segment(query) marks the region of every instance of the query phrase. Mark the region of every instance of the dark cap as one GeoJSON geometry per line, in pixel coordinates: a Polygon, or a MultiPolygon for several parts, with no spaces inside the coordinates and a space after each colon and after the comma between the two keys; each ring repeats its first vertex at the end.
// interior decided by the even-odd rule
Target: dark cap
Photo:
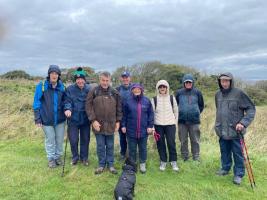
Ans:
{"type": "Polygon", "coordinates": [[[128,71],[124,71],[121,75],[121,77],[130,77],[130,73],[128,71]]]}

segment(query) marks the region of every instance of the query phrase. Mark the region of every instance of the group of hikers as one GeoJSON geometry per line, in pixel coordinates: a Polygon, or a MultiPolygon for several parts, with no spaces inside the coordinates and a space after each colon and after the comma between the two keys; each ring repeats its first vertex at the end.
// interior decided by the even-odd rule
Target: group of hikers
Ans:
{"type": "MultiPolygon", "coordinates": [[[[88,160],[91,126],[95,135],[98,164],[94,174],[102,174],[106,166],[112,174],[118,174],[114,166],[114,133],[118,131],[120,140],[120,159],[123,160],[127,157],[136,162],[138,157],[140,173],[146,173],[147,147],[148,135],[155,135],[160,162],[159,169],[164,172],[169,161],[173,171],[178,172],[176,142],[176,129],[178,129],[182,160],[187,161],[190,156],[188,148],[188,138],[190,138],[192,158],[195,162],[200,162],[200,115],[205,106],[202,93],[194,87],[194,77],[190,74],[184,75],[182,82],[183,88],[178,90],[175,95],[171,95],[169,84],[166,80],[159,80],[156,85],[156,96],[151,99],[145,96],[143,86],[138,83],[132,83],[130,72],[124,71],[121,75],[121,85],[115,89],[111,85],[111,76],[109,72],[102,72],[99,76],[99,84],[94,87],[86,82],[86,72],[80,67],[74,73],[74,83],[65,89],[60,77],[62,72],[57,65],[49,65],[48,75],[45,81],[41,81],[36,87],[33,104],[35,124],[42,128],[45,134],[45,145],[48,161],[48,167],[53,168],[62,164],[65,121],[67,120],[69,142],[71,146],[72,158],[71,165],[77,165],[79,161],[86,166],[90,165],[88,160]]],[[[246,129],[255,117],[255,106],[249,97],[241,90],[234,87],[234,79],[231,73],[223,73],[218,76],[219,89],[215,96],[216,114],[215,131],[219,138],[221,157],[221,167],[216,173],[221,176],[228,174],[234,161],[234,175],[233,182],[239,185],[245,173],[244,160],[238,134],[245,134],[246,129]]]]}

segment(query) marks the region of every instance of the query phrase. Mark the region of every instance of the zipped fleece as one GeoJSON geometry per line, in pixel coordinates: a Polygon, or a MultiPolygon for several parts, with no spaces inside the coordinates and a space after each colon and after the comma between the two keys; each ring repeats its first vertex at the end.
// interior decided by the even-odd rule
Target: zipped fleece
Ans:
{"type": "MultiPolygon", "coordinates": [[[[215,96],[216,114],[215,131],[218,136],[224,139],[231,139],[238,138],[237,132],[236,132],[235,128],[238,123],[242,124],[247,128],[253,120],[256,112],[255,106],[248,96],[240,89],[234,87],[234,81],[232,73],[222,73],[218,78],[218,82],[220,89],[215,96]],[[227,76],[231,78],[231,83],[230,88],[226,90],[221,87],[220,80],[220,76],[227,76]]],[[[246,130],[245,128],[242,133],[245,134],[246,130]]]]}

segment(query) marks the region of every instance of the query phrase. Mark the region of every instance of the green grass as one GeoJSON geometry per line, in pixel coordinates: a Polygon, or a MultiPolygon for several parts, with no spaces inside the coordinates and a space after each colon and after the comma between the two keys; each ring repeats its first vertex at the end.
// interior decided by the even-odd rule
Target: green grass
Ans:
{"type": "MultiPolygon", "coordinates": [[[[34,82],[32,81],[16,80],[12,81],[0,79],[0,97],[1,101],[0,108],[0,199],[56,199],[113,199],[113,191],[118,179],[119,175],[112,175],[108,171],[98,176],[94,175],[94,170],[97,165],[97,160],[95,148],[95,137],[91,133],[90,154],[90,164],[88,168],[80,165],[73,167],[70,164],[71,158],[70,147],[68,143],[67,161],[66,164],[65,177],[61,177],[62,168],[50,169],[47,167],[47,163],[44,145],[43,131],[35,126],[33,122],[33,114],[31,108],[33,98],[34,82]]],[[[201,132],[201,164],[191,161],[183,163],[180,159],[180,155],[178,155],[178,163],[180,168],[180,172],[176,173],[171,170],[169,165],[165,172],[160,172],[158,168],[159,162],[159,157],[152,137],[150,138],[148,146],[148,159],[147,164],[148,172],[144,175],[137,173],[137,181],[135,191],[136,199],[152,200],[157,199],[161,200],[176,199],[243,199],[267,199],[267,133],[267,128],[266,124],[267,118],[267,106],[257,107],[257,113],[254,121],[250,126],[246,136],[246,140],[255,176],[257,186],[253,191],[250,187],[247,175],[244,178],[241,186],[237,186],[232,183],[233,174],[223,177],[219,177],[215,175],[216,170],[220,167],[218,138],[215,135],[213,130],[215,113],[214,104],[214,98],[211,96],[205,96],[205,101],[206,107],[202,115],[201,132]]],[[[115,147],[115,153],[117,159],[119,152],[118,136],[116,134],[115,147]]],[[[121,169],[122,162],[116,161],[114,167],[121,169]]],[[[180,147],[178,141],[176,136],[178,153],[180,147]]]]}
{"type": "MultiPolygon", "coordinates": [[[[100,175],[94,175],[94,170],[97,165],[97,160],[95,150],[95,140],[94,135],[91,135],[90,156],[90,164],[88,168],[80,165],[74,167],[70,165],[70,152],[68,147],[65,176],[61,178],[62,166],[55,169],[48,169],[47,164],[42,137],[28,138],[17,140],[9,140],[0,142],[0,199],[87,199],[112,199],[113,195],[113,190],[117,182],[119,175],[112,175],[107,171],[100,175]]],[[[169,165],[165,172],[160,172],[158,168],[158,155],[152,144],[153,140],[150,138],[148,158],[148,171],[145,175],[138,173],[135,193],[137,199],[266,199],[267,195],[267,169],[266,171],[267,161],[266,156],[252,153],[251,156],[257,186],[253,191],[250,187],[247,176],[244,178],[241,186],[232,185],[232,174],[221,178],[214,174],[219,167],[219,149],[217,145],[205,143],[201,144],[202,158],[201,163],[191,161],[185,162],[179,160],[180,173],[173,172],[169,165]]],[[[115,165],[119,170],[122,163],[117,161],[115,165]]],[[[116,156],[118,153],[118,143],[116,139],[116,156]]]]}

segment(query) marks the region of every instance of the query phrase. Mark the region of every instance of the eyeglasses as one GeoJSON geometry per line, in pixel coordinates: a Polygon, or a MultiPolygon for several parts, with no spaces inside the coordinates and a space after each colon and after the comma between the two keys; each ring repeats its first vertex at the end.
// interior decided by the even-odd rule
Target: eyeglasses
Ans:
{"type": "Polygon", "coordinates": [[[188,81],[184,82],[187,84],[192,84],[192,82],[188,81]]]}
{"type": "Polygon", "coordinates": [[[157,88],[168,88],[164,85],[161,85],[157,88]]]}

